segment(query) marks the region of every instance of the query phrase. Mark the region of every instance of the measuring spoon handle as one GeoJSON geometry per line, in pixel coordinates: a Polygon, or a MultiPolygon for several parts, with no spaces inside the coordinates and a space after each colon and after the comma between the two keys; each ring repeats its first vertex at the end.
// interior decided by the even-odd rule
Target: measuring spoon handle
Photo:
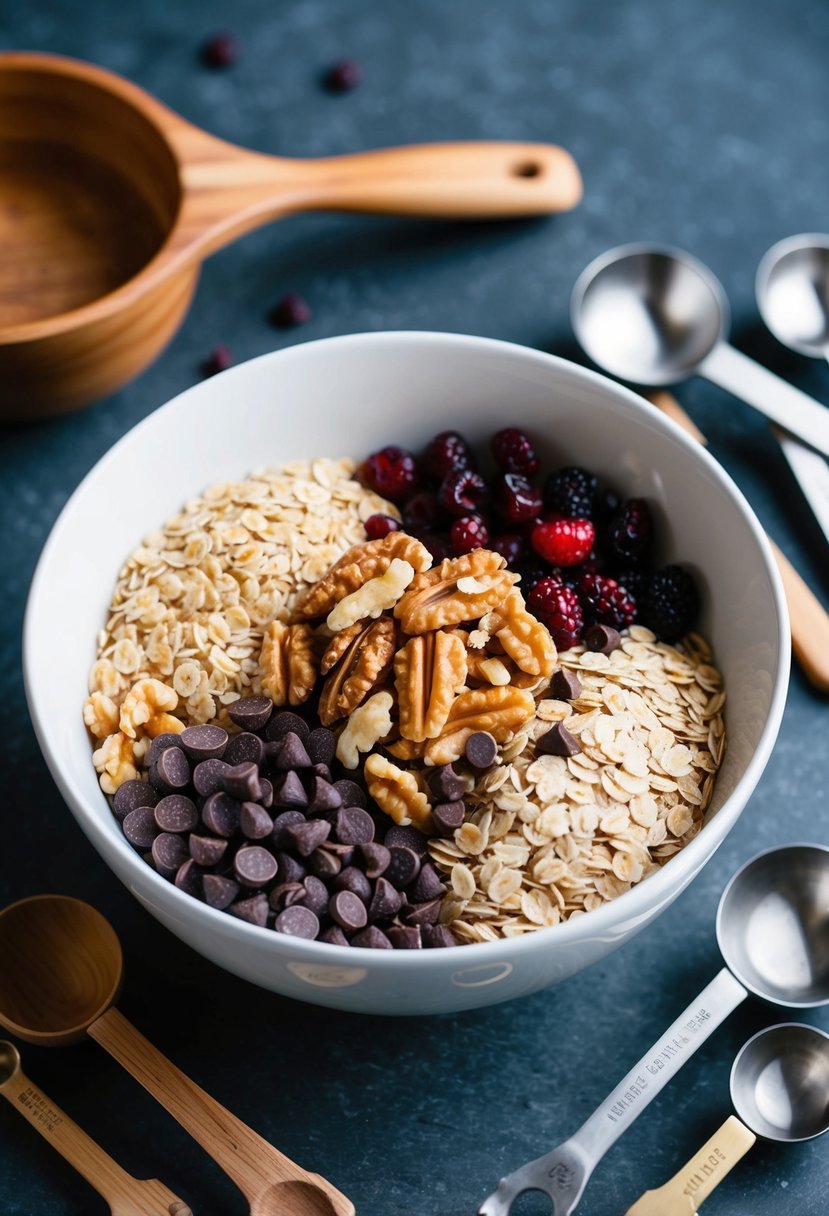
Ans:
{"type": "Polygon", "coordinates": [[[113,1007],[88,1027],[88,1033],[126,1069],[185,1129],[205,1150],[234,1182],[253,1208],[274,1185],[291,1182],[305,1183],[322,1190],[331,1201],[331,1212],[346,1215],[355,1211],[350,1202],[329,1184],[302,1169],[225,1108],[174,1065],[113,1007]]]}
{"type": "Polygon", "coordinates": [[[0,1092],[10,1103],[58,1153],[65,1158],[108,1203],[114,1216],[165,1216],[169,1213],[178,1216],[192,1216],[190,1208],[157,1180],[138,1180],[132,1177],[59,1107],[31,1082],[21,1069],[17,1069],[13,1076],[0,1087],[0,1092]]]}
{"type": "Polygon", "coordinates": [[[727,343],[721,341],[702,362],[697,369],[699,373],[754,407],[778,424],[799,437],[825,455],[829,455],[829,410],[818,402],[727,343]]]}
{"type": "Polygon", "coordinates": [[[724,967],[629,1072],[571,1139],[586,1157],[591,1170],[633,1121],[675,1075],[690,1056],[747,996],[747,991],[724,967]]]}

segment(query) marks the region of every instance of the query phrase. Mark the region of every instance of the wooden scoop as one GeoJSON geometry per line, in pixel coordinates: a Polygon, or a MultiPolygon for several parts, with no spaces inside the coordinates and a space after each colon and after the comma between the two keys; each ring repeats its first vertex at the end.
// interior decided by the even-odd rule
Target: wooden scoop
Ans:
{"type": "Polygon", "coordinates": [[[114,391],[144,368],[161,351],[181,323],[196,285],[201,259],[263,223],[290,213],[315,209],[466,219],[538,215],[573,208],[582,196],[581,177],[571,155],[559,147],[537,143],[478,142],[423,145],[321,159],[295,160],[258,154],[224,142],[195,127],[129,82],[96,66],[43,54],[0,54],[0,380],[0,419],[27,418],[73,409],[114,391]]]}
{"type": "Polygon", "coordinates": [[[36,1045],[64,1045],[79,1041],[87,1034],[96,1040],[164,1106],[232,1179],[248,1201],[251,1216],[354,1216],[354,1205],[325,1179],[302,1169],[219,1104],[178,1069],[112,1006],[121,987],[123,960],[117,936],[108,921],[89,904],[67,897],[48,894],[23,900],[0,911],[0,1023],[19,1038],[36,1045]]]}
{"type": "Polygon", "coordinates": [[[657,1189],[647,1191],[626,1211],[625,1216],[693,1216],[715,1188],[755,1143],[756,1137],[737,1117],[731,1115],[702,1147],[669,1181],[657,1189]]]}

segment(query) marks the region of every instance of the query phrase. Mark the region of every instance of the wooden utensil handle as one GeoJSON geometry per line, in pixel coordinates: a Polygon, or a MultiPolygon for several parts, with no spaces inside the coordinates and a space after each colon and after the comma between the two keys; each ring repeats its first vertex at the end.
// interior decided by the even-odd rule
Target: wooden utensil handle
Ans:
{"type": "Polygon", "coordinates": [[[693,1157],[663,1186],[647,1192],[628,1212],[628,1216],[645,1216],[649,1213],[660,1216],[675,1216],[696,1211],[728,1173],[755,1143],[756,1137],[736,1116],[730,1116],[693,1157]]]}
{"type": "MultiPolygon", "coordinates": [[[[829,615],[795,568],[770,537],[772,550],[785,590],[789,611],[793,653],[808,680],[821,691],[829,692],[829,615]]],[[[704,445],[705,438],[672,395],[662,390],[648,395],[648,399],[704,445]]]]}
{"type": "Polygon", "coordinates": [[[19,1069],[0,1090],[18,1112],[64,1157],[108,1203],[114,1216],[192,1216],[191,1209],[156,1179],[144,1181],[133,1178],[60,1108],[26,1077],[19,1069]]]}

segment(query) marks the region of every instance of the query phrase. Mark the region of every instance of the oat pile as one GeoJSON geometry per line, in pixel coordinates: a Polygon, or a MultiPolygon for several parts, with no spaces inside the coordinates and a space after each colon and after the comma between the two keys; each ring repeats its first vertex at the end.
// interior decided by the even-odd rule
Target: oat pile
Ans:
{"type": "MultiPolygon", "coordinates": [[[[364,539],[363,521],[376,512],[398,516],[396,509],[354,480],[355,463],[350,460],[319,459],[256,472],[244,481],[215,485],[193,500],[135,550],[119,574],[105,627],[98,636],[97,659],[90,673],[89,689],[103,718],[111,710],[102,697],[119,709],[132,686],[149,677],[172,687],[179,700],[173,711],[191,725],[216,720],[226,724],[226,706],[243,693],[259,693],[259,656],[264,630],[271,621],[286,619],[297,597],[326,572],[348,547],[364,539]]],[[[95,708],[87,712],[87,724],[99,738],[102,724],[89,722],[95,708]]]]}
{"type": "Polygon", "coordinates": [[[575,701],[540,700],[533,723],[502,752],[502,764],[488,772],[466,798],[474,812],[451,839],[429,841],[432,858],[452,885],[440,917],[463,942],[480,942],[515,936],[586,913],[613,899],[653,872],[698,833],[725,748],[722,681],[704,641],[693,634],[679,648],[657,642],[651,630],[634,625],[610,656],[576,647],[558,656],[562,665],[576,672],[583,688],[575,701]],[[535,754],[534,741],[560,720],[578,740],[583,751],[568,758],[535,754]]]}

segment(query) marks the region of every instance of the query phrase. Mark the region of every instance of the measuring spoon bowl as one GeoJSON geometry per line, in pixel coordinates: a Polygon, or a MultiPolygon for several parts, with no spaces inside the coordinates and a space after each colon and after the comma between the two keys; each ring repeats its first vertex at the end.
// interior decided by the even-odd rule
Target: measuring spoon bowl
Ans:
{"type": "Polygon", "coordinates": [[[786,1023],[765,1028],[748,1040],[736,1057],[731,1071],[730,1088],[733,1105],[742,1121],[758,1135],[778,1142],[796,1142],[815,1138],[829,1130],[829,1035],[815,1027],[799,1023],[786,1023]]]}
{"type": "Polygon", "coordinates": [[[815,358],[829,358],[829,234],[808,233],[789,237],[772,246],[763,257],[758,267],[755,285],[758,308],[767,327],[782,344],[804,355],[815,358]]]}

